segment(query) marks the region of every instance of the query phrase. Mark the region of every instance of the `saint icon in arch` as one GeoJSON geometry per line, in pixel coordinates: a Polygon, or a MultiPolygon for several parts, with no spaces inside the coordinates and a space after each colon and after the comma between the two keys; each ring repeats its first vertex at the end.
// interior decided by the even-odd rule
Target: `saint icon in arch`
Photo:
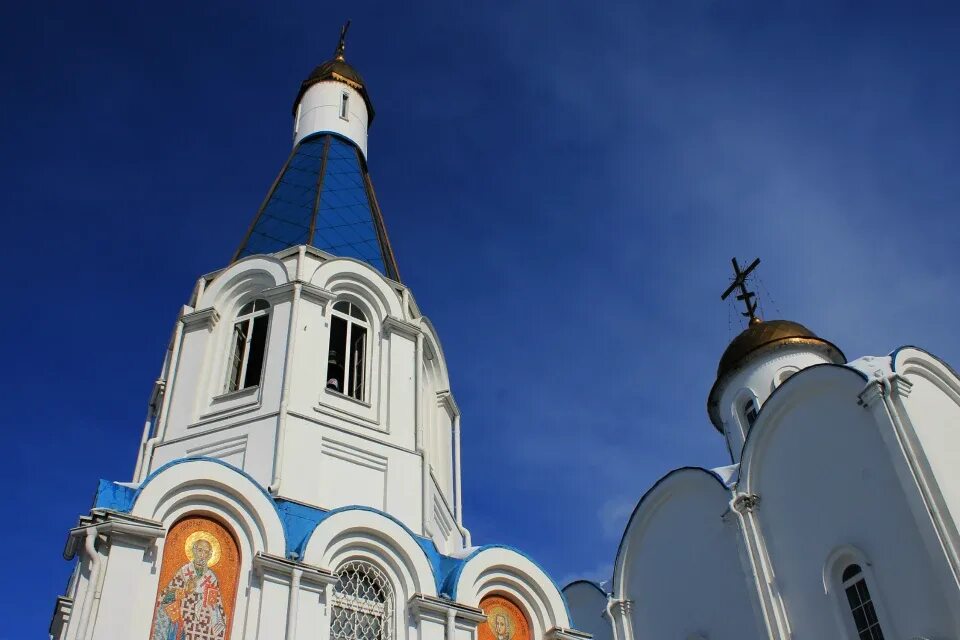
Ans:
{"type": "Polygon", "coordinates": [[[486,597],[481,601],[480,607],[488,618],[479,626],[479,640],[530,640],[530,629],[525,615],[513,601],[501,596],[492,595],[486,597]]]}
{"type": "Polygon", "coordinates": [[[179,521],[171,530],[167,537],[150,640],[227,640],[235,590],[239,555],[233,537],[218,523],[208,518],[194,517],[179,521]]]}

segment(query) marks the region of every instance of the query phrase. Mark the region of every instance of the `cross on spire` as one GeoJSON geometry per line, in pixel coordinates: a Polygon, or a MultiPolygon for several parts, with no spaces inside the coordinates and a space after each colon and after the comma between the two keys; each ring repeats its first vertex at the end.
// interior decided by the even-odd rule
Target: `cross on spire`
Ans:
{"type": "Polygon", "coordinates": [[[735,274],[734,280],[721,296],[721,300],[726,300],[729,295],[735,290],[739,289],[739,293],[736,297],[736,299],[743,302],[746,308],[746,312],[741,312],[742,315],[750,318],[750,324],[755,324],[761,322],[760,318],[757,315],[757,303],[754,299],[757,295],[746,288],[746,280],[749,275],[760,263],[760,258],[755,259],[746,269],[741,270],[736,258],[734,256],[732,263],[735,274]]]}
{"type": "Polygon", "coordinates": [[[335,54],[335,58],[339,60],[345,60],[345,44],[346,36],[350,26],[351,21],[348,19],[341,29],[340,33],[339,42],[335,54]]]}

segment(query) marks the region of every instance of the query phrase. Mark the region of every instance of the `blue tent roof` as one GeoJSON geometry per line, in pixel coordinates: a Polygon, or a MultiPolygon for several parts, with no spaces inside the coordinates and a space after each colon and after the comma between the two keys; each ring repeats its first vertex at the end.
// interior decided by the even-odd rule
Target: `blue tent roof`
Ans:
{"type": "Polygon", "coordinates": [[[297,144],[268,193],[244,239],[234,256],[234,260],[255,254],[272,253],[301,244],[311,245],[334,255],[359,259],[369,264],[388,277],[399,281],[399,273],[364,159],[355,145],[347,139],[332,133],[323,132],[304,139],[297,144]]]}

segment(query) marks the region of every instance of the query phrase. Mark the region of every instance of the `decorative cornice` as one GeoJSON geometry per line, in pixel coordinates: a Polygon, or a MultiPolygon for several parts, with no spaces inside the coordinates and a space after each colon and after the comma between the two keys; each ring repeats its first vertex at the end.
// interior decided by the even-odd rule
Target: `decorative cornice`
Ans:
{"type": "Polygon", "coordinates": [[[318,303],[322,306],[324,306],[336,297],[335,293],[326,289],[317,286],[309,283],[302,283],[301,288],[301,297],[318,303]]]}
{"type": "Polygon", "coordinates": [[[734,499],[732,503],[733,510],[740,514],[747,513],[752,513],[757,507],[760,501],[760,497],[756,494],[739,494],[734,499]]]}
{"type": "MultiPolygon", "coordinates": [[[[546,632],[544,636],[544,640],[587,640],[593,637],[592,634],[576,630],[559,627],[553,627],[546,632]]],[[[631,601],[625,601],[628,603],[631,601]]]]}
{"type": "Polygon", "coordinates": [[[83,539],[91,529],[108,539],[115,536],[119,538],[133,539],[148,542],[164,537],[166,533],[163,524],[157,521],[103,509],[93,509],[88,516],[82,516],[77,526],[69,531],[67,542],[63,554],[65,559],[70,560],[75,556],[78,549],[83,543],[83,539]]]}
{"type": "Polygon", "coordinates": [[[858,403],[865,408],[869,408],[878,399],[897,396],[903,398],[908,397],[911,392],[913,384],[903,376],[895,372],[882,376],[880,371],[876,371],[877,377],[869,381],[858,395],[858,403]]]}
{"type": "Polygon", "coordinates": [[[437,397],[438,405],[449,409],[452,414],[456,416],[460,414],[459,408],[450,390],[445,390],[437,393],[437,397]]]}
{"type": "Polygon", "coordinates": [[[259,294],[273,305],[282,302],[292,301],[297,282],[287,282],[264,290],[259,294]]]}
{"type": "Polygon", "coordinates": [[[69,622],[74,603],[73,598],[61,595],[57,597],[53,616],[49,628],[50,635],[55,638],[60,638],[63,626],[69,622]]]}
{"type": "Polygon", "coordinates": [[[294,570],[301,570],[301,582],[311,582],[317,584],[336,584],[338,578],[332,571],[295,560],[262,552],[258,552],[254,557],[253,562],[254,570],[262,576],[266,571],[288,576],[292,575],[294,570]]]}
{"type": "Polygon", "coordinates": [[[486,620],[486,614],[480,609],[452,601],[416,592],[410,599],[408,603],[409,608],[417,617],[432,616],[443,618],[451,611],[458,618],[479,624],[486,620]]]}
{"type": "Polygon", "coordinates": [[[188,328],[202,328],[211,329],[216,325],[220,318],[220,314],[212,307],[187,313],[181,316],[181,322],[188,328]]]}
{"type": "Polygon", "coordinates": [[[633,601],[628,599],[615,599],[611,598],[609,605],[611,612],[624,616],[629,616],[632,609],[633,601]]]}
{"type": "Polygon", "coordinates": [[[383,322],[383,331],[386,336],[393,332],[411,339],[415,339],[421,333],[421,329],[416,325],[389,315],[383,322]]]}

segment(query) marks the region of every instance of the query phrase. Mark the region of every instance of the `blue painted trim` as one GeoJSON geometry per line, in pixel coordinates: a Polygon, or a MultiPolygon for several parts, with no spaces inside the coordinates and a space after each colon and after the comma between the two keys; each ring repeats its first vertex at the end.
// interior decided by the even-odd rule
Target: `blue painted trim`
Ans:
{"type": "Polygon", "coordinates": [[[642,496],[631,513],[617,549],[614,565],[611,587],[615,590],[618,583],[622,555],[627,537],[635,518],[649,497],[667,480],[680,473],[693,471],[705,473],[716,481],[726,493],[732,493],[726,485],[721,476],[712,470],[696,466],[684,466],[671,471],[662,477],[649,489],[642,496]]]}
{"type": "Polygon", "coordinates": [[[577,584],[586,584],[592,587],[602,594],[605,597],[609,596],[610,594],[603,590],[603,588],[596,582],[591,580],[585,579],[579,579],[572,581],[562,588],[561,592],[564,592],[571,587],[577,584]]]}
{"type": "Polygon", "coordinates": [[[303,540],[300,549],[301,557],[317,527],[321,522],[338,513],[350,511],[363,511],[370,512],[390,520],[400,526],[422,550],[431,569],[438,595],[441,591],[442,577],[441,571],[453,561],[458,559],[445,556],[438,551],[432,540],[417,535],[407,526],[395,517],[376,508],[358,505],[350,505],[327,511],[317,522],[311,531],[303,540]]]}
{"type": "Polygon", "coordinates": [[[299,140],[296,144],[294,151],[306,142],[318,137],[329,135],[335,137],[352,146],[359,151],[358,155],[365,170],[368,170],[366,159],[363,152],[357,144],[357,143],[344,135],[330,130],[320,130],[312,133],[299,140]]]}
{"type": "Polygon", "coordinates": [[[913,345],[903,345],[891,352],[889,356],[891,359],[891,370],[896,372],[897,357],[900,351],[907,349],[913,349],[922,353],[935,360],[943,366],[956,378],[960,381],[960,376],[952,366],[939,357],[924,349],[913,345]]]}
{"type": "Polygon", "coordinates": [[[474,557],[483,552],[490,549],[503,549],[516,553],[529,561],[537,567],[548,579],[557,591],[564,606],[568,621],[572,619],[566,598],[562,591],[549,573],[545,571],[539,563],[523,551],[507,545],[493,544],[481,546],[473,551],[461,561],[447,577],[444,581],[444,591],[452,600],[456,601],[460,577],[464,568],[474,557]]]}
{"type": "Polygon", "coordinates": [[[98,485],[94,500],[93,508],[106,509],[123,513],[128,513],[132,508],[136,489],[132,487],[127,487],[105,479],[100,479],[98,485]]]}

